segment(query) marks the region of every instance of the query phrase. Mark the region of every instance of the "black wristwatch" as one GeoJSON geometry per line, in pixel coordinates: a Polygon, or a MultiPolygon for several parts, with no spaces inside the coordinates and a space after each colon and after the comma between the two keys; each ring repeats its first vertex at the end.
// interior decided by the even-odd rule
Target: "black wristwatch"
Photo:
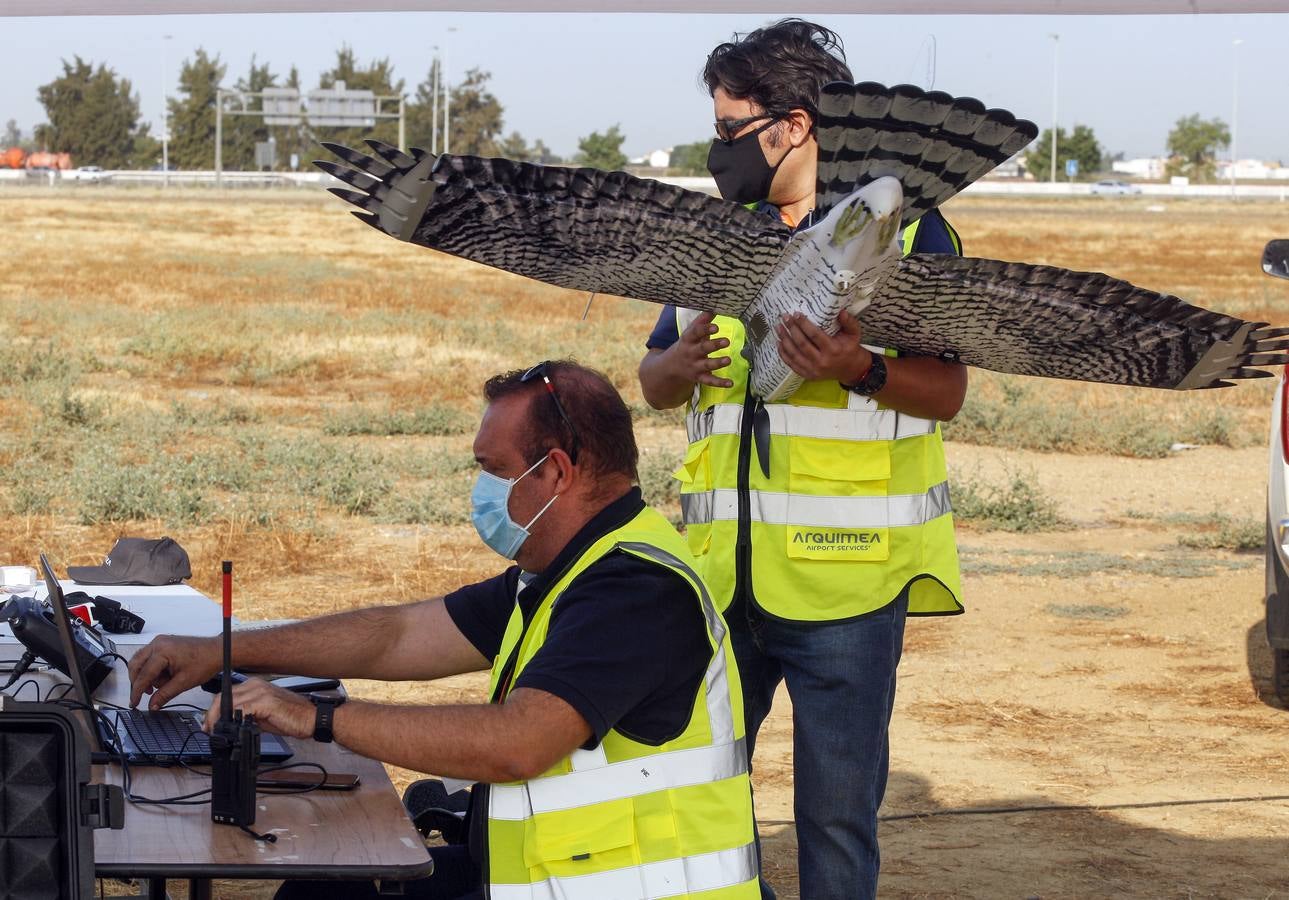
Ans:
{"type": "Polygon", "coordinates": [[[882,354],[873,351],[869,369],[859,381],[853,384],[842,384],[842,387],[849,391],[866,397],[870,397],[880,391],[885,385],[887,378],[887,368],[882,354]]]}
{"type": "Polygon", "coordinates": [[[332,728],[335,709],[346,701],[346,697],[342,695],[328,695],[310,694],[310,698],[315,706],[315,723],[312,736],[315,741],[329,743],[333,741],[333,732],[332,728]]]}

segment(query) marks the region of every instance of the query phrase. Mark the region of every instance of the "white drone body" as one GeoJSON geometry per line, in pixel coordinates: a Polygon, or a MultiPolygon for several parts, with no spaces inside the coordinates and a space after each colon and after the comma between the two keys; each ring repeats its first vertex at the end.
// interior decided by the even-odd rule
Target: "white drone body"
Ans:
{"type": "Polygon", "coordinates": [[[831,336],[838,331],[837,315],[844,309],[857,316],[869,303],[900,260],[899,235],[903,193],[898,179],[884,176],[862,187],[834,207],[820,222],[794,235],[785,250],[780,264],[743,315],[747,338],[744,353],[750,357],[752,391],[769,403],[789,398],[804,380],[781,359],[776,326],[785,314],[799,312],[831,336]]]}

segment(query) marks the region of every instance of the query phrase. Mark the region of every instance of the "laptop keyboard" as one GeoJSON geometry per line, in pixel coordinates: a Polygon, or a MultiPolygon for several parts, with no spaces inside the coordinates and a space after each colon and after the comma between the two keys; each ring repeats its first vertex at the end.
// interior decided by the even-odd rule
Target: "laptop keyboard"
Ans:
{"type": "Polygon", "coordinates": [[[119,711],[118,718],[140,750],[154,756],[179,756],[182,749],[182,756],[209,756],[210,750],[209,738],[202,730],[195,714],[175,711],[148,711],[129,709],[119,711]]]}

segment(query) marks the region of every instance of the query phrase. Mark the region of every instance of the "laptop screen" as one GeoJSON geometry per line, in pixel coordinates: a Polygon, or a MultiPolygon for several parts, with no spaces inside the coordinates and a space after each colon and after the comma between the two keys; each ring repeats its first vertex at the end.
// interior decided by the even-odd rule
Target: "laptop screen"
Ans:
{"type": "Polygon", "coordinates": [[[39,558],[47,589],[49,602],[53,610],[69,674],[73,687],[73,698],[87,708],[75,710],[83,714],[82,719],[87,725],[92,748],[100,752],[104,751],[91,696],[77,658],[70,614],[67,609],[62,588],[46,556],[42,553],[39,558]]]}

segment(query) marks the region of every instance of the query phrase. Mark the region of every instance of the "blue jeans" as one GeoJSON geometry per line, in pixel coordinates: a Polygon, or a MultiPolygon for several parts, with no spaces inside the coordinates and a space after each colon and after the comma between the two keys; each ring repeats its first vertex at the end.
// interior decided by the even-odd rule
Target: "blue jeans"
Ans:
{"type": "MultiPolygon", "coordinates": [[[[880,861],[877,837],[877,812],[885,792],[888,770],[888,727],[894,703],[897,667],[901,655],[907,603],[903,598],[867,616],[839,623],[794,623],[767,618],[749,603],[739,603],[727,613],[730,635],[742,679],[749,758],[779,682],[785,680],[793,705],[794,801],[801,900],[860,900],[875,897],[880,861]]],[[[762,895],[769,900],[775,895],[762,880],[762,895]]]]}

